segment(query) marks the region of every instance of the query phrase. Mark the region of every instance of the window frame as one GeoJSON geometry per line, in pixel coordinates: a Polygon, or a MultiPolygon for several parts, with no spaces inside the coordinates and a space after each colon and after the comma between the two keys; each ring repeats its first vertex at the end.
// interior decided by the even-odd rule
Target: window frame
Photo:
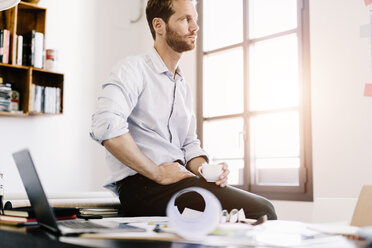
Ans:
{"type": "Polygon", "coordinates": [[[248,35],[249,21],[248,23],[249,5],[248,0],[243,0],[243,40],[241,43],[231,45],[205,52],[203,50],[203,0],[198,2],[197,8],[199,15],[199,24],[200,28],[198,35],[196,55],[197,63],[196,109],[197,119],[197,134],[203,146],[203,121],[223,119],[230,119],[236,117],[240,117],[244,119],[244,177],[243,184],[234,186],[244,190],[261,195],[273,200],[286,200],[313,201],[313,183],[312,160],[312,139],[311,116],[311,98],[310,75],[310,58],[309,15],[309,0],[297,0],[298,26],[295,30],[290,30],[256,39],[249,39],[248,35]],[[300,102],[299,107],[293,108],[299,111],[300,117],[300,164],[299,186],[269,186],[257,185],[251,182],[250,148],[249,133],[249,121],[251,116],[264,112],[278,112],[276,111],[249,111],[248,101],[249,69],[248,65],[249,61],[249,48],[251,43],[284,35],[291,33],[297,33],[298,38],[300,95],[300,102]],[[243,47],[244,71],[244,112],[237,114],[209,117],[204,117],[203,112],[203,57],[208,54],[229,50],[238,47],[243,47]]]}

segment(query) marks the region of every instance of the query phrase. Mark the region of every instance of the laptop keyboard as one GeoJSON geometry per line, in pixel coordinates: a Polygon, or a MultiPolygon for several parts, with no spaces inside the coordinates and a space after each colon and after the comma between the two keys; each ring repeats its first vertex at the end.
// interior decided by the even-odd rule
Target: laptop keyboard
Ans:
{"type": "Polygon", "coordinates": [[[60,221],[62,222],[58,222],[58,225],[74,229],[107,229],[108,227],[96,224],[92,222],[86,221],[60,221]]]}

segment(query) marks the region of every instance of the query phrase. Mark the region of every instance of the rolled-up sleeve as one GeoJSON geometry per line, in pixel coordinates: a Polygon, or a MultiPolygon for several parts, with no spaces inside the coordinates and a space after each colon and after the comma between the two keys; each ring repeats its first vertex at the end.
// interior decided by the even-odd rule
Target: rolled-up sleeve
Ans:
{"type": "Polygon", "coordinates": [[[202,156],[209,162],[208,154],[200,147],[200,141],[197,137],[196,132],[196,120],[195,115],[193,112],[191,118],[187,136],[184,143],[183,148],[184,151],[186,164],[193,158],[202,156]]]}
{"type": "Polygon", "coordinates": [[[103,84],[98,100],[96,111],[92,116],[92,123],[90,136],[96,141],[101,144],[105,140],[120,136],[128,132],[128,124],[127,120],[134,107],[136,106],[139,96],[143,87],[143,80],[141,75],[138,71],[137,67],[134,62],[130,62],[130,58],[122,61],[117,65],[114,68],[110,75],[109,82],[103,84]]]}

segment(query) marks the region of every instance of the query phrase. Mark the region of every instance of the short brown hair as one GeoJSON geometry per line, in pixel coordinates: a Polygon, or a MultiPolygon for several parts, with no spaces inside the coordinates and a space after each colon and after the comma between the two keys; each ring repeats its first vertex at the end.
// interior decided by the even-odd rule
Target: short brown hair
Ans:
{"type": "Polygon", "coordinates": [[[172,4],[173,0],[148,0],[146,8],[146,15],[147,21],[153,38],[155,41],[156,35],[156,34],[152,24],[153,19],[156,18],[160,18],[166,23],[168,23],[169,18],[175,13],[173,9],[172,4]]]}

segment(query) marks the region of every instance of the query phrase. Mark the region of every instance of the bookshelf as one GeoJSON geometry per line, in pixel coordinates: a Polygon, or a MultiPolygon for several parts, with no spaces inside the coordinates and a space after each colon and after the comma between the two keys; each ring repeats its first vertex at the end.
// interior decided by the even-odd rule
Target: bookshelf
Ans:
{"type": "Polygon", "coordinates": [[[64,74],[57,72],[45,70],[42,66],[34,67],[26,64],[24,59],[22,65],[17,64],[17,35],[25,36],[33,30],[45,36],[46,8],[41,7],[34,4],[21,1],[18,5],[13,8],[4,11],[0,11],[0,29],[6,29],[10,31],[9,54],[8,64],[0,60],[0,77],[2,77],[4,83],[10,83],[13,90],[18,91],[20,96],[19,103],[19,111],[8,112],[0,110],[0,116],[13,116],[17,117],[21,116],[40,115],[54,115],[63,113],[63,102],[64,74]],[[43,107],[41,109],[36,107],[37,106],[35,95],[40,94],[37,90],[35,92],[35,87],[42,90],[41,102],[43,107]]]}

